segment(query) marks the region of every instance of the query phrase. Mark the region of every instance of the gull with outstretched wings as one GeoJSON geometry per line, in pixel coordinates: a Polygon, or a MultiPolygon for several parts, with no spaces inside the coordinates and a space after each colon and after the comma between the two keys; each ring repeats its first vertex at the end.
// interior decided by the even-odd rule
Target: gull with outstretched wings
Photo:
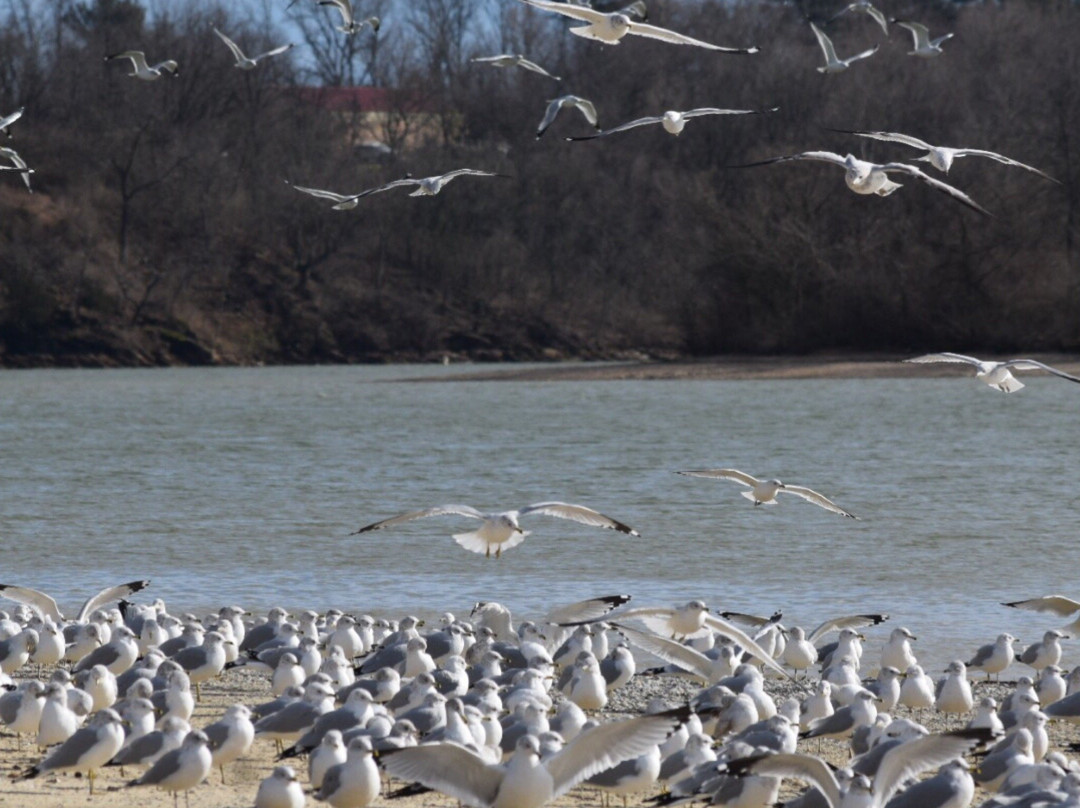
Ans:
{"type": "Polygon", "coordinates": [[[1026,386],[1012,375],[1011,370],[1036,370],[1046,372],[1072,382],[1080,383],[1079,378],[1035,360],[1027,359],[1013,359],[1002,361],[980,360],[976,358],[951,352],[928,354],[904,360],[908,363],[956,363],[970,365],[976,369],[976,378],[993,388],[1006,393],[1013,393],[1026,386]]]}
{"type": "Polygon", "coordinates": [[[681,111],[669,110],[658,116],[649,116],[630,121],[606,130],[601,130],[594,134],[574,137],[564,137],[568,141],[576,141],[593,139],[610,135],[646,125],[661,124],[666,132],[677,136],[684,130],[687,120],[698,117],[716,115],[736,115],[755,114],[778,111],[778,107],[762,110],[740,110],[709,107],[681,111]]]}
{"type": "Polygon", "coordinates": [[[293,47],[291,43],[279,46],[266,52],[253,57],[247,57],[236,43],[214,26],[213,31],[225,44],[230,49],[236,61],[235,67],[245,70],[252,70],[257,66],[258,62],[266,58],[284,53],[293,47]]]}
{"type": "Polygon", "coordinates": [[[719,469],[685,470],[676,472],[677,474],[715,479],[726,479],[751,487],[750,491],[741,492],[744,497],[753,501],[755,505],[775,505],[777,493],[791,493],[825,509],[849,518],[857,518],[818,492],[802,486],[789,485],[775,479],[763,480],[735,469],[723,468],[719,469]]]}
{"type": "Polygon", "coordinates": [[[497,67],[508,67],[517,66],[561,82],[561,77],[553,75],[537,64],[527,59],[521,54],[501,54],[492,56],[471,58],[470,62],[488,64],[497,67]]]}
{"type": "MultiPolygon", "coordinates": [[[[67,620],[61,612],[55,600],[49,595],[28,587],[4,584],[0,584],[0,596],[25,604],[43,616],[49,616],[55,623],[61,623],[67,620]]],[[[91,613],[102,605],[124,598],[143,589],[150,584],[150,580],[137,580],[103,589],[85,601],[73,621],[81,623],[85,622],[91,613]]]]}
{"type": "Polygon", "coordinates": [[[817,67],[818,72],[827,73],[834,73],[841,72],[849,68],[852,63],[868,58],[877,52],[879,45],[844,59],[840,59],[830,38],[811,21],[810,25],[826,60],[826,65],[817,67]]]}

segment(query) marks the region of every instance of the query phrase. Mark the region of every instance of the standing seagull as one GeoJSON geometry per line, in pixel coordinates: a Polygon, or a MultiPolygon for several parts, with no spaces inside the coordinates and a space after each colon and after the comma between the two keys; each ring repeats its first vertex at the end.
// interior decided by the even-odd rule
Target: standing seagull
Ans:
{"type": "Polygon", "coordinates": [[[553,122],[560,111],[566,108],[577,108],[594,128],[599,129],[597,112],[592,102],[582,97],[575,95],[565,95],[549,101],[544,117],[537,129],[536,140],[540,139],[553,122]]]}
{"type": "Polygon", "coordinates": [[[936,57],[942,53],[941,43],[953,37],[954,33],[949,33],[931,40],[929,38],[929,30],[924,24],[893,18],[892,22],[912,32],[914,50],[907,54],[924,58],[936,57]]]}
{"type": "Polygon", "coordinates": [[[915,137],[898,133],[879,131],[835,130],[864,137],[890,142],[896,142],[926,151],[928,153],[914,159],[930,163],[935,168],[945,173],[949,172],[956,157],[975,156],[985,157],[1004,164],[1025,169],[1059,184],[1060,182],[1039,169],[991,151],[977,149],[936,146],[915,137]]]}
{"type": "Polygon", "coordinates": [[[478,553],[483,552],[489,557],[494,546],[496,559],[500,557],[502,548],[508,549],[521,543],[530,532],[521,530],[518,522],[519,518],[530,513],[537,513],[575,521],[587,525],[609,529],[635,536],[641,535],[635,530],[626,525],[585,506],[553,501],[532,504],[520,509],[486,514],[468,505],[442,505],[404,514],[364,526],[350,535],[356,535],[427,517],[447,515],[458,515],[480,520],[483,524],[476,530],[468,533],[452,534],[455,541],[467,550],[478,553]]]}
{"type": "Polygon", "coordinates": [[[291,766],[276,766],[271,775],[260,782],[255,799],[255,808],[301,808],[305,805],[306,799],[295,772],[291,766]]]}
{"type": "Polygon", "coordinates": [[[178,76],[178,63],[174,60],[166,60],[152,66],[148,65],[144,51],[131,50],[105,56],[105,61],[110,61],[115,59],[126,58],[131,60],[133,67],[133,72],[127,75],[147,81],[157,80],[167,73],[173,76],[178,76]]]}
{"type": "Polygon", "coordinates": [[[342,17],[342,25],[336,29],[348,35],[356,34],[366,25],[370,25],[373,31],[378,32],[381,22],[377,16],[369,17],[363,20],[357,21],[354,16],[350,0],[319,0],[319,5],[337,7],[342,17]]]}
{"type": "Polygon", "coordinates": [[[11,127],[17,120],[21,118],[25,110],[25,107],[21,107],[9,115],[0,117],[0,132],[9,138],[13,138],[11,127]]]}
{"type": "Polygon", "coordinates": [[[743,54],[758,53],[758,47],[742,48],[731,48],[714,45],[662,28],[635,21],[625,12],[602,13],[586,6],[581,6],[549,0],[520,0],[527,4],[541,9],[558,13],[587,23],[587,25],[569,29],[571,33],[585,38],[597,40],[609,44],[618,44],[621,39],[628,34],[661,40],[672,44],[691,45],[728,53],[743,54]]]}
{"type": "Polygon", "coordinates": [[[865,13],[876,21],[882,29],[885,34],[888,35],[887,21],[885,15],[880,10],[876,8],[867,0],[855,0],[831,18],[829,22],[850,11],[859,11],[865,13]]]}
{"type": "Polygon", "coordinates": [[[929,354],[905,360],[909,363],[958,363],[971,365],[976,368],[976,378],[993,388],[1006,393],[1016,392],[1026,386],[1012,375],[1011,370],[1041,370],[1070,381],[1080,383],[1080,378],[1071,375],[1034,360],[1026,359],[1013,359],[1000,362],[980,360],[969,356],[948,352],[933,354],[929,354]]]}
{"type": "Polygon", "coordinates": [[[208,738],[202,731],[194,730],[187,734],[180,747],[167,753],[157,760],[151,768],[140,777],[129,782],[127,786],[155,785],[174,794],[174,808],[180,791],[188,792],[205,779],[212,767],[211,753],[208,747],[208,738]]]}
{"type": "Polygon", "coordinates": [[[280,46],[254,57],[247,57],[235,42],[215,27],[214,26],[213,31],[226,45],[230,50],[236,60],[235,67],[245,70],[251,70],[255,68],[260,60],[272,56],[278,55],[287,51],[293,47],[291,43],[280,46]]]}
{"type": "Polygon", "coordinates": [[[122,720],[114,710],[106,708],[96,713],[87,726],[77,731],[43,760],[25,773],[21,779],[31,779],[48,771],[65,771],[86,772],[88,776],[89,790],[92,795],[95,771],[105,765],[120,749],[124,740],[122,720]]]}
{"type": "Polygon", "coordinates": [[[496,67],[510,67],[517,66],[553,79],[557,81],[561,81],[561,77],[553,75],[537,64],[527,59],[521,54],[501,54],[499,55],[484,57],[475,57],[470,60],[471,62],[489,64],[496,67]]]}
{"type": "Polygon", "coordinates": [[[747,486],[753,490],[741,492],[744,497],[753,501],[755,505],[776,505],[776,495],[781,492],[792,493],[825,509],[849,518],[857,518],[822,495],[808,488],[783,484],[778,480],[761,480],[735,469],[706,469],[704,470],[688,470],[675,472],[682,475],[718,479],[729,479],[747,486]]]}
{"type": "MultiPolygon", "coordinates": [[[[0,596],[25,604],[41,614],[49,616],[55,623],[67,622],[67,618],[61,613],[55,600],[45,593],[26,587],[4,584],[0,584],[0,596]]],[[[74,619],[75,623],[84,623],[94,610],[112,601],[121,599],[142,590],[150,584],[150,580],[138,580],[103,589],[85,601],[74,619]]]]}
{"type": "Polygon", "coordinates": [[[677,136],[682,132],[688,119],[698,117],[710,115],[730,115],[759,114],[763,112],[777,112],[778,106],[765,110],[741,110],[714,108],[698,108],[685,111],[668,110],[660,116],[643,117],[591,135],[575,137],[565,137],[566,141],[576,141],[593,139],[606,136],[645,125],[661,124],[666,132],[677,136]]]}
{"type": "Polygon", "coordinates": [[[817,67],[818,71],[824,73],[835,73],[844,71],[854,62],[870,57],[877,51],[879,46],[876,45],[872,48],[844,59],[838,57],[831,39],[811,21],[810,25],[817,39],[826,61],[826,65],[817,67]]]}
{"type": "Polygon", "coordinates": [[[850,190],[862,195],[875,194],[881,196],[888,196],[902,186],[888,178],[889,173],[903,173],[918,178],[935,189],[949,195],[981,214],[990,215],[987,211],[976,203],[965,193],[930,176],[917,167],[902,163],[879,164],[861,160],[850,154],[843,156],[835,153],[822,151],[809,151],[792,155],[783,156],[735,167],[754,167],[795,160],[807,160],[827,162],[845,169],[845,181],[850,190]]]}

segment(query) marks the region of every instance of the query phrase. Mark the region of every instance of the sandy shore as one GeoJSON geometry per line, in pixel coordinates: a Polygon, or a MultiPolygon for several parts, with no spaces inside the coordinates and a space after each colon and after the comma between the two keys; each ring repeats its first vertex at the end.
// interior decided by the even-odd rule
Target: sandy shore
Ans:
{"type": "MultiPolygon", "coordinates": [[[[172,796],[153,787],[125,788],[126,782],[144,770],[109,768],[98,774],[93,797],[89,797],[85,778],[51,774],[30,781],[9,779],[40,759],[39,754],[24,741],[20,749],[13,734],[0,734],[0,756],[6,776],[0,784],[0,805],[34,808],[65,808],[78,805],[114,806],[118,808],[151,808],[172,806],[172,796]]],[[[252,805],[259,781],[269,774],[275,764],[273,741],[257,740],[249,755],[225,769],[226,783],[222,785],[220,773],[214,770],[208,780],[190,793],[191,808],[241,808],[252,805]]],[[[203,685],[201,702],[197,705],[192,726],[204,726],[218,719],[228,705],[240,701],[253,705],[271,698],[267,675],[234,669],[213,682],[203,685]]],[[[660,693],[674,703],[684,699],[696,689],[686,681],[669,677],[637,677],[625,690],[614,696],[607,712],[614,716],[638,712],[647,699],[660,693]]],[[[376,804],[413,808],[436,806],[454,808],[456,801],[435,793],[403,800],[380,797],[376,804]]],[[[580,786],[554,804],[563,806],[600,805],[599,792],[580,786]]],[[[1067,750],[1067,744],[1078,739],[1077,729],[1067,724],[1052,724],[1050,730],[1052,748],[1067,750]]],[[[898,715],[916,718],[934,731],[959,727],[963,722],[955,717],[946,722],[940,715],[912,716],[900,708],[898,715]]],[[[835,741],[825,741],[820,751],[833,763],[842,765],[847,759],[846,747],[835,741]]],[[[1001,700],[1012,688],[1007,684],[987,684],[976,680],[975,698],[990,694],[1001,700]]],[[[791,683],[768,682],[768,690],[778,697],[794,693],[791,683]]],[[[290,761],[306,785],[306,759],[290,761]]],[[[817,743],[799,744],[803,751],[818,753],[817,743]]],[[[797,785],[789,781],[783,792],[785,796],[797,793],[797,785]]],[[[989,795],[979,792],[975,803],[989,795]]],[[[320,804],[309,796],[307,805],[320,804]]],[[[630,804],[641,805],[640,798],[630,804]]],[[[659,793],[657,789],[643,797],[659,793]]]]}

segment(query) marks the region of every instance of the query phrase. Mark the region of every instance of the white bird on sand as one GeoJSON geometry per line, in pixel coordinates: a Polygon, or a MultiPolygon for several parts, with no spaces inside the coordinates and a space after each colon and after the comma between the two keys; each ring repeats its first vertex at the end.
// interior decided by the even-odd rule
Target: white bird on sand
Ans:
{"type": "Polygon", "coordinates": [[[595,128],[599,128],[597,124],[598,118],[595,107],[591,101],[576,95],[565,95],[558,98],[549,100],[544,117],[537,129],[536,138],[539,139],[554,121],[560,110],[568,108],[577,108],[591,125],[595,128]]]}
{"type": "Polygon", "coordinates": [[[831,18],[829,22],[850,11],[857,11],[865,13],[876,21],[882,29],[886,35],[888,34],[887,21],[883,12],[876,8],[867,0],[855,0],[831,18]]]}
{"type": "MultiPolygon", "coordinates": [[[[27,605],[40,614],[49,616],[53,621],[59,623],[67,621],[53,598],[43,592],[22,586],[0,584],[0,596],[27,605]]],[[[93,611],[107,603],[124,598],[149,586],[150,580],[138,580],[103,589],[86,600],[75,617],[73,622],[84,623],[93,611]]]]}
{"type": "Polygon", "coordinates": [[[14,164],[11,166],[1,166],[0,170],[7,170],[20,172],[23,181],[28,191],[32,192],[29,175],[35,172],[29,168],[25,162],[15,150],[8,147],[0,147],[0,155],[9,159],[14,164]]]}
{"type": "Polygon", "coordinates": [[[810,25],[817,39],[826,61],[826,65],[817,67],[818,71],[824,73],[835,73],[844,71],[854,62],[870,57],[877,51],[879,46],[875,45],[874,47],[844,59],[838,57],[831,39],[811,21],[810,25]]]}
{"type": "Polygon", "coordinates": [[[127,786],[155,785],[162,789],[173,793],[175,804],[178,793],[190,791],[207,777],[212,767],[212,757],[207,736],[202,731],[193,730],[187,734],[179,748],[168,752],[157,760],[150,769],[140,777],[129,782],[127,786]]]}
{"type": "Polygon", "coordinates": [[[336,29],[348,35],[357,34],[365,25],[370,25],[373,31],[377,33],[381,24],[380,18],[375,15],[359,21],[355,19],[350,0],[319,0],[319,5],[336,7],[342,17],[342,25],[336,29]]]}
{"type": "Polygon", "coordinates": [[[551,501],[532,504],[520,509],[486,514],[468,505],[448,504],[407,513],[364,526],[349,535],[356,535],[423,518],[446,515],[457,515],[480,520],[483,524],[476,530],[468,533],[452,534],[455,541],[467,550],[478,553],[484,552],[489,558],[494,547],[496,558],[500,557],[502,548],[508,549],[521,543],[530,532],[522,530],[519,525],[519,518],[531,513],[536,513],[570,520],[591,526],[609,529],[635,536],[641,535],[629,526],[585,506],[560,502],[551,501]]]}
{"type": "Polygon", "coordinates": [[[247,57],[236,43],[214,26],[213,31],[226,45],[230,50],[236,60],[235,67],[245,70],[253,70],[261,59],[281,54],[287,51],[293,47],[291,43],[280,46],[254,57],[247,57]]]}
{"type": "Polygon", "coordinates": [[[928,29],[924,24],[893,18],[892,22],[912,32],[914,50],[907,54],[927,58],[936,57],[942,53],[941,43],[953,37],[954,33],[949,33],[931,40],[928,29]]]}
{"type": "Polygon", "coordinates": [[[755,505],[775,505],[777,493],[791,493],[828,510],[846,517],[856,519],[854,515],[843,509],[821,494],[806,487],[785,484],[776,479],[762,480],[735,469],[720,468],[720,469],[687,470],[675,472],[682,475],[718,479],[728,479],[748,486],[753,490],[741,492],[744,497],[753,501],[755,505]]]}
{"type": "Polygon", "coordinates": [[[120,749],[124,740],[122,721],[119,715],[111,709],[104,709],[94,715],[87,726],[74,733],[43,760],[24,773],[20,779],[31,779],[48,771],[63,771],[86,772],[88,776],[89,790],[92,795],[95,771],[105,765],[120,749]]]}
{"type": "Polygon", "coordinates": [[[685,111],[668,110],[661,115],[639,118],[606,130],[599,131],[595,134],[575,137],[565,137],[566,141],[576,141],[593,139],[606,136],[645,125],[661,124],[666,132],[677,136],[682,132],[688,119],[698,117],[712,115],[734,115],[755,114],[778,111],[778,107],[762,110],[742,110],[715,108],[698,108],[685,111]]]}
{"type": "Polygon", "coordinates": [[[845,156],[825,151],[809,151],[796,154],[778,157],[734,167],[753,167],[795,160],[807,160],[827,162],[846,169],[845,180],[848,187],[856,193],[864,195],[873,194],[886,197],[902,186],[888,178],[890,173],[902,173],[918,178],[935,189],[951,196],[972,209],[985,215],[990,214],[962,191],[930,176],[917,167],[902,163],[879,164],[859,159],[850,154],[845,156]]]}
{"type": "Polygon", "coordinates": [[[306,802],[305,795],[294,770],[291,766],[284,765],[275,767],[271,775],[261,781],[255,797],[255,808],[303,808],[306,802]]]}
{"type": "Polygon", "coordinates": [[[994,152],[979,149],[936,146],[915,137],[899,133],[879,131],[833,130],[883,141],[900,143],[918,149],[928,152],[914,160],[927,162],[944,173],[948,173],[956,157],[975,156],[985,157],[1003,164],[1026,169],[1059,184],[1060,182],[1039,169],[994,152]]]}
{"type": "Polygon", "coordinates": [[[0,116],[0,134],[4,134],[9,138],[13,137],[12,133],[10,129],[13,124],[22,117],[26,107],[21,107],[7,116],[0,116]]]}
{"type": "Polygon", "coordinates": [[[499,55],[484,57],[475,57],[469,60],[475,63],[489,64],[496,67],[510,67],[517,66],[553,79],[557,81],[561,81],[561,77],[553,75],[537,64],[527,59],[521,54],[499,54],[499,55]]]}
{"type": "Polygon", "coordinates": [[[105,61],[124,58],[130,59],[133,66],[133,72],[127,75],[147,81],[157,80],[167,73],[173,76],[178,76],[179,64],[174,60],[166,60],[152,66],[148,65],[144,51],[129,50],[105,56],[105,61]]]}
{"type": "Polygon", "coordinates": [[[929,354],[905,360],[909,363],[958,363],[971,365],[976,368],[976,378],[993,388],[1006,393],[1016,392],[1026,386],[1012,375],[1011,370],[1040,370],[1070,381],[1080,383],[1080,378],[1071,375],[1037,361],[1029,359],[1012,359],[999,362],[986,360],[980,360],[969,356],[948,352],[929,354]]]}
{"type": "Polygon", "coordinates": [[[609,44],[617,44],[627,34],[640,36],[663,41],[673,44],[696,46],[727,53],[750,54],[758,52],[758,47],[742,48],[731,48],[714,45],[662,28],[635,21],[625,12],[602,13],[586,6],[582,6],[548,0],[520,0],[527,4],[541,9],[558,13],[587,23],[587,25],[569,29],[571,33],[585,38],[597,40],[609,44]]]}

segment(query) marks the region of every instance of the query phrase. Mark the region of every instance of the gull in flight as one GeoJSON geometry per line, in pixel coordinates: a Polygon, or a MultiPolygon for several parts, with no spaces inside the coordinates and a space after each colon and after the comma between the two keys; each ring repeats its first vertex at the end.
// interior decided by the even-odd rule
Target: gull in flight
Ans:
{"type": "Polygon", "coordinates": [[[876,8],[867,0],[857,0],[851,3],[831,18],[829,22],[850,11],[859,11],[865,13],[876,21],[880,26],[887,36],[888,34],[887,21],[885,15],[880,10],[876,8]]]}
{"type": "Polygon", "coordinates": [[[819,493],[808,488],[800,486],[787,485],[776,479],[760,480],[737,469],[720,469],[688,470],[675,472],[682,475],[718,479],[728,479],[750,487],[753,490],[741,492],[744,497],[753,501],[755,506],[776,504],[776,494],[785,492],[796,495],[825,509],[849,518],[857,518],[819,493]]]}
{"type": "Polygon", "coordinates": [[[586,25],[569,29],[571,33],[585,38],[597,40],[609,44],[617,44],[627,34],[640,36],[663,41],[673,44],[696,46],[727,53],[744,54],[752,54],[758,52],[758,47],[742,48],[731,48],[714,45],[669,30],[639,22],[635,22],[625,10],[609,13],[603,13],[588,7],[559,2],[552,0],[520,0],[527,4],[541,9],[558,13],[587,23],[586,25]]]}
{"type": "Polygon", "coordinates": [[[215,27],[214,26],[213,31],[226,45],[230,50],[236,60],[235,67],[245,70],[251,70],[255,68],[260,60],[286,52],[294,46],[291,43],[277,47],[271,50],[254,57],[250,58],[246,56],[235,42],[215,27]]]}
{"type": "Polygon", "coordinates": [[[1012,375],[1011,370],[1041,370],[1070,381],[1080,383],[1080,378],[1071,375],[1037,361],[1029,359],[1012,359],[1000,362],[980,360],[969,356],[948,352],[929,354],[905,360],[909,363],[958,363],[971,365],[976,368],[976,378],[993,388],[1006,393],[1016,392],[1026,386],[1012,375]]]}
{"type": "Polygon", "coordinates": [[[888,142],[895,142],[928,152],[915,160],[929,163],[935,168],[945,173],[949,172],[955,158],[969,156],[985,157],[1004,164],[1022,168],[1035,173],[1047,179],[1060,184],[1057,180],[1036,168],[991,151],[967,148],[953,148],[933,145],[918,138],[898,133],[879,131],[835,130],[841,132],[888,142]]]}
{"type": "Polygon", "coordinates": [[[907,54],[927,58],[936,57],[942,53],[941,43],[953,37],[954,33],[949,33],[931,40],[928,29],[924,24],[893,18],[892,22],[912,32],[914,50],[907,54]]]}
{"type": "Polygon", "coordinates": [[[7,116],[0,117],[0,133],[4,134],[9,138],[13,137],[10,127],[19,119],[21,118],[26,108],[22,107],[7,116]]]}
{"type": "Polygon", "coordinates": [[[286,180],[286,184],[297,190],[319,198],[323,198],[332,200],[336,203],[331,207],[336,210],[348,210],[357,207],[360,197],[364,194],[340,194],[332,191],[312,188],[294,185],[286,180]]]}
{"type": "MultiPolygon", "coordinates": [[[[1080,610],[1080,602],[1059,594],[1047,596],[1020,601],[1003,603],[1004,606],[1043,613],[1051,613],[1062,618],[1067,618],[1080,610]]],[[[1074,633],[1080,633],[1080,615],[1075,620],[1062,630],[1074,633]]]]}
{"type": "Polygon", "coordinates": [[[337,7],[342,17],[342,25],[336,29],[348,35],[356,34],[366,25],[370,25],[373,31],[378,33],[381,22],[379,17],[373,16],[359,21],[355,20],[350,0],[319,0],[319,5],[337,7]]]}
{"type": "Polygon", "coordinates": [[[811,21],[810,25],[817,39],[826,61],[826,65],[817,67],[818,71],[824,73],[835,73],[844,71],[854,62],[872,56],[878,49],[877,44],[872,48],[842,60],[837,56],[832,40],[811,21]]]}
{"type": "Polygon", "coordinates": [[[551,74],[537,64],[527,59],[521,54],[502,54],[498,55],[485,57],[475,57],[470,60],[472,62],[489,64],[496,67],[510,67],[517,66],[525,69],[553,79],[557,81],[561,81],[561,77],[551,74]]]}
{"type": "MultiPolygon", "coordinates": [[[[41,615],[50,617],[55,623],[61,623],[67,620],[60,611],[55,600],[45,593],[26,587],[4,584],[0,584],[0,596],[25,604],[41,615]]],[[[104,589],[86,600],[77,614],[75,622],[84,623],[94,610],[112,601],[122,599],[143,589],[150,584],[150,580],[138,580],[104,589]]]]}
{"type": "Polygon", "coordinates": [[[457,515],[480,520],[483,524],[476,530],[468,533],[452,534],[455,541],[467,550],[478,553],[483,552],[489,558],[494,547],[496,558],[500,557],[502,548],[508,549],[521,543],[530,532],[520,529],[519,518],[530,513],[537,513],[575,521],[587,525],[613,530],[635,536],[640,535],[637,531],[626,525],[585,506],[553,501],[533,504],[520,509],[486,514],[468,505],[442,505],[404,514],[364,526],[350,535],[354,535],[385,528],[413,520],[442,515],[457,515]]]}
{"type": "Polygon", "coordinates": [[[408,196],[433,196],[439,193],[445,185],[455,178],[462,176],[498,177],[505,176],[496,173],[467,168],[450,171],[446,174],[417,179],[408,176],[362,192],[354,196],[356,199],[400,187],[417,186],[408,196]]]}
{"type": "Polygon", "coordinates": [[[148,81],[157,80],[167,73],[173,76],[178,76],[178,63],[174,60],[167,60],[152,66],[148,65],[144,51],[130,50],[106,56],[105,61],[124,58],[130,59],[133,66],[133,72],[127,75],[148,81]]]}
{"type": "Polygon", "coordinates": [[[879,164],[861,160],[850,154],[845,156],[825,151],[810,151],[791,155],[783,156],[735,167],[753,167],[795,160],[809,160],[827,162],[846,169],[845,180],[848,187],[856,193],[865,195],[872,194],[887,196],[902,186],[889,178],[889,173],[902,173],[918,178],[935,189],[951,196],[972,209],[984,215],[991,215],[962,191],[930,176],[917,167],[902,163],[891,163],[879,164]]]}
{"type": "Polygon", "coordinates": [[[28,191],[32,192],[29,175],[35,171],[29,168],[25,162],[15,150],[8,147],[0,147],[0,156],[5,157],[13,162],[13,166],[1,166],[0,170],[20,172],[23,181],[28,191]]]}
{"type": "Polygon", "coordinates": [[[574,95],[565,95],[549,101],[544,117],[537,130],[536,138],[539,139],[554,121],[559,112],[565,108],[577,108],[591,125],[598,129],[598,117],[593,103],[587,99],[574,95]]]}
{"type": "Polygon", "coordinates": [[[682,132],[688,119],[711,115],[732,115],[755,114],[778,111],[778,106],[765,110],[739,110],[715,108],[698,108],[686,111],[678,111],[670,110],[659,116],[643,117],[591,135],[564,138],[568,141],[576,141],[594,139],[646,125],[661,124],[666,132],[677,136],[682,132]]]}

